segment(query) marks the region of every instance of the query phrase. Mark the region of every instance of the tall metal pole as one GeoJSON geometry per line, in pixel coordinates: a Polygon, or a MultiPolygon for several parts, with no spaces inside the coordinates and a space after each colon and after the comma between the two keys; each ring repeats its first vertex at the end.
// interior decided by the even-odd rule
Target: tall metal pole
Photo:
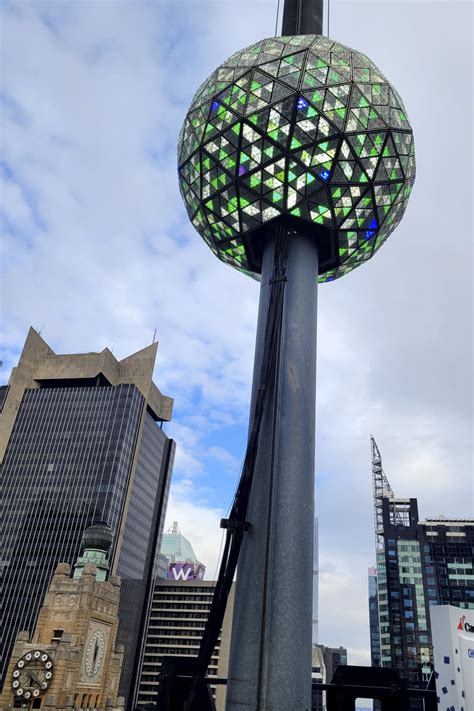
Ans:
{"type": "Polygon", "coordinates": [[[282,25],[282,36],[301,34],[323,34],[323,0],[285,0],[282,25]]]}
{"type": "MultiPolygon", "coordinates": [[[[227,711],[308,711],[311,705],[312,570],[313,566],[314,474],[317,291],[318,255],[316,240],[292,233],[289,239],[287,274],[282,328],[275,387],[269,391],[260,432],[259,446],[247,516],[252,528],[245,538],[238,565],[227,697],[227,711]]],[[[253,402],[258,388],[275,250],[279,243],[275,237],[264,249],[253,388],[253,402]]]]}
{"type": "MultiPolygon", "coordinates": [[[[316,240],[289,230],[288,255],[282,325],[274,383],[268,392],[260,432],[258,451],[247,515],[252,530],[246,534],[238,564],[226,706],[227,711],[309,711],[311,704],[312,590],[313,559],[316,350],[318,253],[316,240]]],[[[259,386],[275,254],[281,247],[276,233],[264,248],[251,406],[253,412],[259,386]]],[[[323,0],[285,0],[282,34],[322,34],[323,0]]]]}

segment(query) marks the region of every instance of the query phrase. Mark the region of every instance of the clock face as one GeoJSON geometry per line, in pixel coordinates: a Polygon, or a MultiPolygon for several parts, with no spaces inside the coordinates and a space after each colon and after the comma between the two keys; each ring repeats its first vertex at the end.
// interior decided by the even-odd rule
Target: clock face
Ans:
{"type": "Polygon", "coordinates": [[[20,699],[27,699],[36,698],[44,694],[47,690],[51,682],[53,675],[53,662],[50,656],[45,652],[41,650],[31,650],[23,655],[17,662],[13,671],[11,682],[13,692],[15,696],[20,699]]]}
{"type": "Polygon", "coordinates": [[[84,664],[86,675],[90,678],[97,676],[101,669],[104,661],[105,643],[104,633],[100,629],[96,629],[91,634],[86,644],[84,664]]]}

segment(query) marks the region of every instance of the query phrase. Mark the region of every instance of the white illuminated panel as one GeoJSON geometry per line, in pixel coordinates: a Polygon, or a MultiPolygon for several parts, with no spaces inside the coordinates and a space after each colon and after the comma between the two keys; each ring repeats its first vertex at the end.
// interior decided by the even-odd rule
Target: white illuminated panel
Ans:
{"type": "Polygon", "coordinates": [[[430,607],[431,622],[434,650],[434,660],[439,711],[472,711],[474,707],[474,611],[448,605],[440,605],[430,607]]]}

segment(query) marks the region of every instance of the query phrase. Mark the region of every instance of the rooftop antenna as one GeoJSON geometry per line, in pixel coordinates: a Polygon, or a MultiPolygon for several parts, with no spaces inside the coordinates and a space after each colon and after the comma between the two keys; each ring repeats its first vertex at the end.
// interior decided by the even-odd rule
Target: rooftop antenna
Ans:
{"type": "Polygon", "coordinates": [[[152,343],[154,343],[156,339],[156,333],[157,331],[155,327],[154,331],[152,343]]]}

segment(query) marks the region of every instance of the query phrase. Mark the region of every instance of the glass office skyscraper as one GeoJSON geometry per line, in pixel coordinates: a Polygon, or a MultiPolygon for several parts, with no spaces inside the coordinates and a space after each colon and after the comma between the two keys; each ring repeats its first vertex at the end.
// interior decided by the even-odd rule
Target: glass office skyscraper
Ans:
{"type": "MultiPolygon", "coordinates": [[[[450,604],[467,609],[474,609],[474,520],[438,518],[419,521],[417,498],[396,498],[382,469],[380,454],[373,440],[372,448],[377,566],[376,575],[377,589],[379,645],[372,645],[372,662],[375,667],[378,657],[382,667],[393,667],[412,686],[425,686],[433,670],[433,656],[429,609],[431,605],[450,604]]],[[[419,708],[412,700],[412,708],[419,708]]],[[[371,620],[371,633],[375,629],[371,620]]]]}
{"type": "Polygon", "coordinates": [[[368,570],[368,583],[369,605],[370,644],[371,654],[371,660],[372,666],[379,667],[380,665],[380,640],[378,624],[378,611],[377,588],[377,571],[375,567],[370,567],[368,570]]]}
{"type": "Polygon", "coordinates": [[[14,368],[8,385],[1,390],[0,454],[3,458],[3,629],[1,669],[3,678],[15,637],[20,630],[32,630],[52,573],[59,561],[74,562],[79,553],[83,531],[94,522],[105,521],[112,529],[111,571],[122,578],[121,627],[119,635],[127,648],[121,685],[123,693],[128,696],[135,666],[141,651],[138,644],[140,626],[148,608],[148,601],[158,555],[174,455],[174,444],[161,429],[162,422],[171,418],[172,400],[162,395],[152,381],[157,343],[119,362],[107,349],[99,353],[56,355],[34,330],[30,329],[18,366],[14,368]]]}

